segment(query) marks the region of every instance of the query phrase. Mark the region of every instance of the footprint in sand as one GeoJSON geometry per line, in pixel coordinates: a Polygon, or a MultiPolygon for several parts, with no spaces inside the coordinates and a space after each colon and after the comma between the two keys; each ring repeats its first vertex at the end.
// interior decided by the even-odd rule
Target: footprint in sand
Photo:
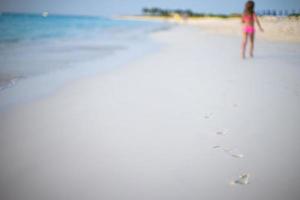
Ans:
{"type": "MultiPolygon", "coordinates": [[[[215,145],[214,147],[213,145],[213,149],[219,149],[229,155],[235,158],[237,158],[239,159],[244,157],[245,156],[236,149],[223,148],[223,147],[219,145],[215,145]]],[[[244,173],[246,174],[241,174],[238,179],[234,180],[230,182],[230,185],[245,185],[249,184],[249,180],[250,174],[248,174],[244,173]]],[[[223,135],[226,133],[223,131],[217,131],[216,134],[219,135],[223,135]]],[[[237,107],[237,105],[235,104],[236,106],[233,107],[237,107]]]]}
{"type": "Polygon", "coordinates": [[[222,148],[221,146],[217,145],[212,147],[215,149],[221,149],[222,151],[235,158],[242,158],[245,156],[237,150],[235,149],[222,148]]]}
{"type": "Polygon", "coordinates": [[[225,135],[225,132],[223,131],[217,131],[216,134],[219,135],[225,135]]]}
{"type": "Polygon", "coordinates": [[[245,185],[249,184],[249,182],[250,174],[246,173],[242,174],[241,174],[238,179],[231,181],[230,180],[230,185],[245,185]]]}
{"type": "Polygon", "coordinates": [[[231,156],[237,158],[242,158],[245,156],[238,151],[239,150],[233,149],[224,149],[222,150],[231,156]]]}
{"type": "Polygon", "coordinates": [[[210,119],[212,115],[210,112],[209,114],[205,114],[204,117],[204,119],[210,119]]]}
{"type": "Polygon", "coordinates": [[[238,107],[238,104],[235,103],[234,105],[233,103],[233,107],[236,107],[234,108],[238,107]]]}

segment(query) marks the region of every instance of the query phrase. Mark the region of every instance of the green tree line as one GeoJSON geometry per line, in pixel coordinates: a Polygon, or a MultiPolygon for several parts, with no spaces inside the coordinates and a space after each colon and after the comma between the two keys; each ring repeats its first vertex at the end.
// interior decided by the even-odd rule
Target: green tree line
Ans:
{"type": "MultiPolygon", "coordinates": [[[[172,16],[172,14],[177,14],[182,16],[191,17],[219,17],[223,18],[232,17],[238,17],[242,15],[239,13],[235,13],[224,15],[226,14],[217,14],[209,13],[195,12],[189,9],[173,9],[175,10],[169,9],[162,9],[157,7],[153,7],[151,8],[143,8],[141,12],[145,15],[154,16],[164,16],[169,17],[167,16],[172,16]]],[[[257,11],[257,14],[261,16],[299,16],[300,14],[300,9],[297,11],[294,9],[290,11],[288,10],[281,10],[267,9],[263,9],[265,10],[261,10],[257,11]]]]}
{"type": "Polygon", "coordinates": [[[199,12],[195,12],[189,9],[173,9],[175,10],[167,9],[163,9],[155,7],[151,8],[144,8],[143,7],[142,12],[144,15],[155,16],[166,16],[166,17],[174,15],[172,14],[177,14],[182,16],[193,17],[206,17],[204,16],[213,17],[224,17],[222,18],[231,17],[240,16],[240,14],[236,13],[228,15],[222,14],[204,13],[199,12]]]}

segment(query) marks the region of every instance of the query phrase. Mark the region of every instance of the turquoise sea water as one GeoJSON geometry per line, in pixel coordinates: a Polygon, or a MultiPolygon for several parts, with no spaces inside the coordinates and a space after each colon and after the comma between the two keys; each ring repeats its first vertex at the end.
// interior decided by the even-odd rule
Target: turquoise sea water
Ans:
{"type": "Polygon", "coordinates": [[[85,37],[95,37],[100,35],[98,34],[105,34],[104,31],[113,31],[113,29],[123,30],[122,31],[139,28],[146,28],[146,26],[150,29],[154,27],[149,27],[149,23],[118,20],[114,20],[102,17],[77,16],[51,15],[44,17],[42,15],[32,14],[21,14],[3,13],[0,16],[0,43],[8,42],[31,41],[46,39],[63,38],[78,37],[76,38],[85,37]]]}
{"type": "Polygon", "coordinates": [[[44,17],[40,14],[26,14],[2,13],[0,16],[0,97],[1,103],[5,102],[9,102],[14,99],[23,99],[24,93],[37,85],[43,85],[45,86],[32,90],[46,92],[52,87],[57,87],[68,80],[79,78],[82,76],[94,74],[102,70],[110,70],[114,66],[119,65],[144,54],[148,51],[157,47],[148,37],[150,33],[164,29],[169,28],[169,24],[158,22],[148,22],[121,20],[116,20],[103,17],[50,15],[44,17]]]}

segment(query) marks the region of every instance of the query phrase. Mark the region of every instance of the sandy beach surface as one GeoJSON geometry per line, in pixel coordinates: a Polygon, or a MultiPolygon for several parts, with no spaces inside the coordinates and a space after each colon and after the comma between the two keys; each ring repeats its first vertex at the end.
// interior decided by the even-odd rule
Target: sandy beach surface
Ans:
{"type": "MultiPolygon", "coordinates": [[[[187,24],[197,26],[210,33],[216,33],[226,35],[240,36],[243,26],[239,17],[224,18],[216,17],[192,17],[185,19],[178,17],[171,17],[149,16],[122,16],[116,18],[121,19],[129,20],[148,21],[164,21],[179,24],[187,24]]],[[[265,16],[263,17],[259,17],[260,22],[265,32],[260,32],[257,27],[256,36],[257,38],[269,41],[281,42],[300,43],[300,17],[277,17],[265,16]]]]}
{"type": "MultiPolygon", "coordinates": [[[[293,17],[259,17],[260,22],[264,30],[264,32],[259,31],[258,26],[257,28],[256,37],[260,39],[266,40],[271,42],[273,41],[277,41],[295,43],[300,43],[300,19],[293,17]]],[[[234,35],[238,36],[241,34],[242,26],[240,18],[224,19],[205,18],[201,20],[189,20],[187,23],[199,26],[210,32],[216,33],[215,32],[227,35],[234,35]]]]}
{"type": "Polygon", "coordinates": [[[300,196],[300,163],[299,158],[300,142],[300,44],[278,42],[274,43],[262,40],[257,41],[254,59],[240,60],[240,37],[211,34],[198,27],[181,25],[168,30],[152,34],[152,39],[162,44],[161,49],[123,67],[69,84],[49,97],[12,108],[0,113],[0,200],[7,200],[78,200],[117,200],[168,200],[194,200],[198,199],[215,200],[219,199],[228,200],[298,200],[300,196]]]}

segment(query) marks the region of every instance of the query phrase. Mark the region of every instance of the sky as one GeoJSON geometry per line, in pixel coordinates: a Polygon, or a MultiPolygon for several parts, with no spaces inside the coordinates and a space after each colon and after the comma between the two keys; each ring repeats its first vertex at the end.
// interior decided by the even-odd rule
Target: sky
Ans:
{"type": "MultiPolygon", "coordinates": [[[[0,0],[0,12],[21,12],[40,13],[47,10],[49,13],[64,14],[93,15],[112,16],[117,15],[136,14],[140,14],[143,7],[158,7],[166,9],[190,9],[194,11],[209,13],[224,13],[224,14],[240,12],[242,11],[246,0],[0,0]]],[[[256,0],[256,10],[269,9],[284,9],[300,11],[300,0],[256,0]]]]}

